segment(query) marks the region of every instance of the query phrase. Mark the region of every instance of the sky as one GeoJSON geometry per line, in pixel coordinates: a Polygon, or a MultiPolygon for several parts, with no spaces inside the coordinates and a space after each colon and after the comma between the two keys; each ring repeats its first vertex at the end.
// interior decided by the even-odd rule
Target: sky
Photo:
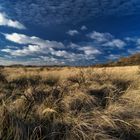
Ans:
{"type": "Polygon", "coordinates": [[[105,63],[110,61],[114,61],[122,57],[124,57],[140,52],[140,0],[0,0],[0,65],[24,64],[25,65],[63,65],[80,66],[91,65],[99,63],[105,63]]]}

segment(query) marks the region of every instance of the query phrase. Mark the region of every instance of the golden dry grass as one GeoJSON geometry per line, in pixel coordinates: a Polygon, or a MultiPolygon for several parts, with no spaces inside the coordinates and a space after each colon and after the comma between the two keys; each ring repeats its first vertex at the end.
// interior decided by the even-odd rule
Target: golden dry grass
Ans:
{"type": "Polygon", "coordinates": [[[96,68],[54,68],[10,68],[6,67],[0,69],[0,139],[3,140],[139,140],[140,138],[140,70],[139,66],[130,66],[130,67],[96,68]]]}

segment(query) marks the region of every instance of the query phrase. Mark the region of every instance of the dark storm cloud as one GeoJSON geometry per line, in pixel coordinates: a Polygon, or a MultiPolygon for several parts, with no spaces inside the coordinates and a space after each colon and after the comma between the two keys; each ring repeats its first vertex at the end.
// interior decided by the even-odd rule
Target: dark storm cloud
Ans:
{"type": "Polygon", "coordinates": [[[23,0],[0,0],[1,2],[2,7],[6,10],[8,15],[12,16],[19,20],[23,22],[34,22],[35,24],[46,25],[50,24],[51,23],[66,23],[71,22],[74,24],[81,22],[94,17],[101,16],[110,16],[108,15],[123,16],[128,15],[139,14],[140,10],[140,1],[138,0],[23,0]]]}

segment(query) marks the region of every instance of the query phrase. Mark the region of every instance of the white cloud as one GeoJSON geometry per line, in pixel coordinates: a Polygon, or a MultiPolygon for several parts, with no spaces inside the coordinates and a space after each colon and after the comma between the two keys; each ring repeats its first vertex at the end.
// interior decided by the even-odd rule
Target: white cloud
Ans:
{"type": "Polygon", "coordinates": [[[89,56],[90,55],[94,55],[101,54],[101,52],[97,49],[91,46],[86,46],[79,48],[79,50],[84,51],[85,54],[89,56]]]}
{"type": "Polygon", "coordinates": [[[120,39],[116,39],[112,34],[108,33],[102,33],[94,31],[86,36],[90,37],[92,39],[101,46],[114,47],[116,47],[120,49],[127,45],[124,41],[120,39]]]}
{"type": "Polygon", "coordinates": [[[86,45],[82,46],[84,45],[79,45],[71,42],[69,46],[67,47],[81,51],[83,51],[85,55],[89,56],[90,55],[97,55],[103,53],[101,51],[92,45],[90,45],[84,46],[86,45]]]}
{"type": "Polygon", "coordinates": [[[84,24],[81,28],[82,31],[83,29],[83,31],[88,29],[84,24]]]}
{"type": "Polygon", "coordinates": [[[109,33],[102,33],[94,31],[92,33],[88,34],[88,38],[89,37],[94,40],[101,43],[104,42],[105,42],[113,38],[113,36],[109,33]]]}
{"type": "Polygon", "coordinates": [[[24,56],[31,55],[35,53],[40,53],[38,52],[42,51],[40,47],[41,46],[35,45],[30,45],[27,47],[22,48],[24,49],[17,49],[15,50],[7,48],[5,49],[0,50],[7,53],[8,53],[13,56],[24,56]]]}
{"type": "Polygon", "coordinates": [[[120,49],[124,47],[125,45],[126,47],[126,43],[123,41],[119,39],[114,39],[111,41],[107,42],[104,44],[103,45],[103,46],[114,47],[120,48],[120,49]]]}
{"type": "Polygon", "coordinates": [[[70,30],[66,33],[71,36],[74,36],[80,33],[76,30],[70,30]]]}
{"type": "Polygon", "coordinates": [[[42,48],[64,48],[64,47],[63,43],[55,41],[44,40],[38,37],[32,36],[31,37],[23,34],[13,33],[11,34],[4,34],[5,38],[10,41],[20,44],[34,44],[40,46],[42,48]]]}
{"type": "Polygon", "coordinates": [[[69,55],[69,53],[67,51],[63,50],[62,51],[60,50],[56,51],[52,51],[51,54],[59,57],[64,57],[69,55]]]}
{"type": "Polygon", "coordinates": [[[55,65],[57,62],[62,64],[63,63],[69,64],[70,63],[77,63],[82,61],[86,61],[90,60],[95,59],[95,56],[101,54],[100,50],[99,50],[91,45],[84,46],[82,45],[71,43],[67,45],[65,45],[61,42],[46,40],[40,38],[35,36],[29,36],[22,34],[17,33],[14,33],[10,34],[3,34],[7,40],[22,45],[22,47],[17,47],[18,45],[14,47],[15,46],[8,46],[3,49],[1,49],[1,51],[7,53],[4,55],[8,55],[18,59],[19,58],[24,58],[28,56],[30,62],[31,61],[39,61],[37,62],[41,64],[44,63],[49,63],[49,60],[52,64],[54,61],[55,65]]]}
{"type": "Polygon", "coordinates": [[[14,48],[12,47],[7,46],[7,48],[0,50],[7,53],[8,53],[13,56],[25,56],[40,55],[50,55],[58,57],[62,57],[67,59],[71,58],[76,54],[69,52],[65,51],[67,50],[63,50],[67,46],[64,46],[64,44],[60,42],[54,41],[44,40],[34,36],[30,37],[22,34],[15,33],[11,34],[4,34],[6,39],[8,40],[22,45],[27,45],[25,46],[17,49],[17,46],[16,49],[12,49],[14,48]],[[58,50],[55,50],[56,49],[58,50]]]}
{"type": "Polygon", "coordinates": [[[61,52],[60,50],[56,51],[55,49],[64,49],[65,47],[63,43],[55,41],[44,40],[40,38],[33,36],[27,36],[23,34],[13,33],[11,34],[4,34],[5,38],[10,41],[17,43],[17,44],[24,45],[22,48],[17,48],[16,46],[13,50],[13,47],[11,47],[7,46],[6,48],[1,50],[2,51],[8,53],[13,56],[27,56],[39,54],[43,54],[47,55],[50,54],[60,57],[66,55],[67,55],[66,51],[62,50],[61,52]]]}
{"type": "Polygon", "coordinates": [[[30,62],[28,63],[29,65],[31,61],[35,62],[30,64],[37,64],[38,61],[38,64],[63,64],[80,63],[82,61],[90,60],[95,59],[95,57],[96,55],[101,53],[100,51],[96,49],[89,46],[85,47],[82,47],[81,45],[81,50],[79,45],[79,50],[77,47],[77,50],[83,51],[83,53],[79,53],[69,52],[65,50],[57,50],[57,51],[52,48],[49,50],[44,49],[46,48],[38,49],[39,46],[36,46],[30,45],[26,47],[25,47],[22,49],[17,49],[15,50],[7,48],[0,50],[11,55],[8,56],[13,56],[14,58],[18,58],[23,57],[30,56],[28,60],[30,62]],[[30,57],[34,57],[35,58],[30,58],[30,57]]]}
{"type": "Polygon", "coordinates": [[[10,19],[6,14],[0,12],[0,26],[6,26],[19,29],[25,29],[25,26],[19,22],[15,20],[10,19]]]}
{"type": "Polygon", "coordinates": [[[16,49],[11,49],[7,48],[0,50],[3,52],[9,53],[10,55],[15,56],[30,56],[34,55],[32,56],[43,55],[47,55],[49,54],[60,57],[64,57],[69,55],[69,53],[63,50],[62,51],[60,50],[57,51],[52,48],[48,48],[44,46],[34,45],[27,45],[29,46],[24,46],[21,50],[20,48],[15,50],[16,49]]]}

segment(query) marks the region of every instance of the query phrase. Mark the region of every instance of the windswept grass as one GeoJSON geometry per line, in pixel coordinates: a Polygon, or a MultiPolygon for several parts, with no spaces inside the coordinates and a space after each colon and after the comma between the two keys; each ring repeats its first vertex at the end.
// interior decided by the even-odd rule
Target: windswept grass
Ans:
{"type": "Polygon", "coordinates": [[[140,80],[139,67],[125,67],[103,68],[62,68],[58,70],[54,68],[50,69],[44,68],[3,68],[0,72],[0,139],[3,140],[140,140],[140,80]]]}

